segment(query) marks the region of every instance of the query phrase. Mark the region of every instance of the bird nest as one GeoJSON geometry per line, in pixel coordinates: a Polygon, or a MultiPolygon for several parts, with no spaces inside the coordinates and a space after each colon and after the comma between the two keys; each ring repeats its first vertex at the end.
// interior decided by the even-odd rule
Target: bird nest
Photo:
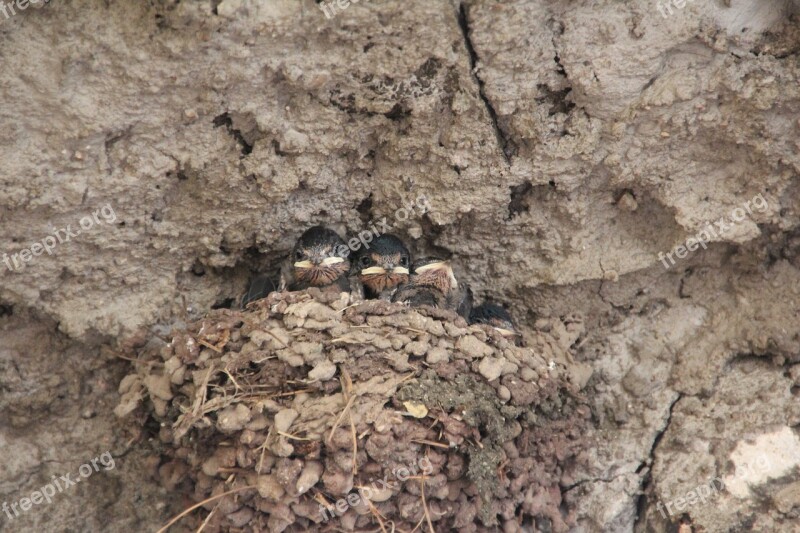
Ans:
{"type": "Polygon", "coordinates": [[[352,304],[347,295],[331,295],[312,289],[305,292],[275,293],[240,310],[216,310],[172,336],[171,342],[158,348],[139,350],[133,372],[122,380],[117,414],[153,430],[156,478],[170,491],[187,493],[198,504],[180,515],[180,524],[205,531],[463,531],[566,531],[573,519],[561,506],[561,487],[572,482],[570,472],[577,463],[589,410],[561,362],[570,358],[562,344],[548,332],[536,331],[528,334],[528,347],[518,347],[488,326],[470,326],[454,312],[412,308],[375,299],[352,304]]]}

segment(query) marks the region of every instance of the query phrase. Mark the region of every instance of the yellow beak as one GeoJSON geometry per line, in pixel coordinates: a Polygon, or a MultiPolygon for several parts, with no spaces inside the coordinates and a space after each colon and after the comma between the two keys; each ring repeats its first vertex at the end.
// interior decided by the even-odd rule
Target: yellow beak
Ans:
{"type": "Polygon", "coordinates": [[[363,275],[382,274],[386,274],[386,270],[382,267],[378,266],[373,266],[365,269],[361,270],[361,274],[363,275]]]}

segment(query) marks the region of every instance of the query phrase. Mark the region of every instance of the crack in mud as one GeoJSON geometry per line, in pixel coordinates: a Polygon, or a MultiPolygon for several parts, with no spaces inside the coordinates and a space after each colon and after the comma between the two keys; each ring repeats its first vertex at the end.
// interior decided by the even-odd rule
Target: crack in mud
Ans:
{"type": "Polygon", "coordinates": [[[633,530],[638,531],[639,524],[644,514],[648,498],[647,493],[652,481],[652,467],[656,450],[671,423],[674,409],[677,404],[686,394],[679,392],[677,398],[670,404],[666,421],[662,429],[656,435],[647,457],[637,469],[637,472],[642,470],[648,463],[650,467],[642,479],[640,494],[637,504],[637,512],[633,530]]]}
{"type": "Polygon", "coordinates": [[[485,87],[485,83],[478,74],[477,69],[477,64],[478,56],[470,37],[470,32],[468,16],[468,7],[463,3],[459,3],[458,22],[463,35],[466,48],[469,55],[470,63],[470,71],[478,87],[479,95],[489,113],[498,142],[507,164],[511,166],[511,157],[516,151],[515,147],[508,137],[507,133],[500,126],[497,112],[486,94],[485,87]]]}

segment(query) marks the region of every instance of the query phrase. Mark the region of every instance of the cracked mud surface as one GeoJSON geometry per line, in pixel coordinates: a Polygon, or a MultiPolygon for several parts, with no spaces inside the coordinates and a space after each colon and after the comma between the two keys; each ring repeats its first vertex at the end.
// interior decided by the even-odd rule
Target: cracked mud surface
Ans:
{"type": "Polygon", "coordinates": [[[561,489],[580,531],[677,531],[680,522],[698,531],[796,530],[800,508],[798,432],[800,372],[800,34],[797,1],[691,3],[663,18],[654,2],[426,1],[361,1],[328,20],[312,1],[116,2],[81,0],[31,8],[0,22],[0,92],[3,97],[0,163],[0,253],[14,254],[109,204],[116,219],[104,220],[13,271],[0,262],[0,429],[0,502],[17,500],[108,449],[118,457],[116,469],[98,473],[52,503],[9,521],[0,513],[0,531],[153,531],[191,502],[154,481],[139,434],[113,418],[119,379],[129,371],[125,347],[202,316],[213,307],[228,307],[243,291],[250,274],[273,266],[304,228],[320,221],[352,234],[385,216],[418,254],[448,254],[478,295],[506,302],[525,330],[545,326],[574,356],[574,372],[585,377],[592,418],[586,470],[561,489]],[[659,256],[759,196],[765,205],[665,270],[659,256]],[[396,210],[424,194],[433,208],[424,216],[395,221],[396,210]],[[725,481],[725,489],[690,505],[687,499],[715,477],[725,481]]]}

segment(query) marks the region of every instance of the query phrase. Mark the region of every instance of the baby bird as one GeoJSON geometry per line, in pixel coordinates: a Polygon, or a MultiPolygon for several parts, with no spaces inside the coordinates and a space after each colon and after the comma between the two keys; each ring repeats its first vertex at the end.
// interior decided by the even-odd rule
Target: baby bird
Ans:
{"type": "Polygon", "coordinates": [[[358,279],[363,285],[365,298],[389,300],[398,287],[409,280],[409,270],[411,262],[411,254],[401,239],[389,234],[383,234],[377,238],[370,245],[359,250],[355,256],[354,267],[358,279]]]}
{"type": "Polygon", "coordinates": [[[509,312],[501,306],[495,303],[487,301],[472,310],[469,316],[469,324],[486,324],[491,326],[503,336],[516,343],[519,343],[521,336],[517,329],[509,312]]]}
{"type": "Polygon", "coordinates": [[[472,304],[472,292],[467,284],[459,284],[454,275],[452,267],[449,261],[431,257],[427,257],[416,262],[409,282],[399,288],[393,297],[391,301],[402,302],[415,307],[423,305],[453,310],[466,319],[469,315],[472,304]]]}
{"type": "Polygon", "coordinates": [[[347,258],[349,251],[346,244],[336,232],[323,226],[315,226],[305,231],[300,237],[295,245],[291,255],[283,267],[281,273],[280,290],[298,291],[313,287],[334,287],[343,292],[349,291],[350,287],[347,276],[350,270],[350,263],[347,258]]]}

